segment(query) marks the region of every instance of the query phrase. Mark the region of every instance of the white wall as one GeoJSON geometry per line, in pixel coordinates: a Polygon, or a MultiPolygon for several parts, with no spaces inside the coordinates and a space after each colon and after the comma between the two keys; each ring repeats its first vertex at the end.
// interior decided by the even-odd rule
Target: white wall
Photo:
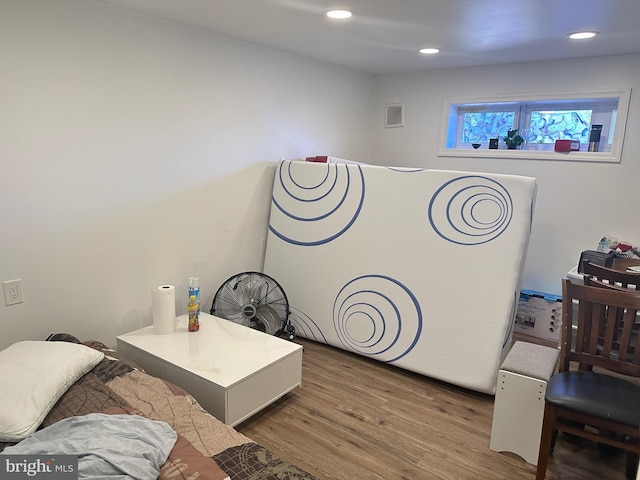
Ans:
{"type": "Polygon", "coordinates": [[[640,55],[470,68],[378,76],[375,81],[375,117],[373,135],[373,163],[377,164],[528,175],[538,178],[539,186],[532,233],[522,287],[552,293],[561,293],[560,279],[577,263],[582,250],[595,249],[602,235],[614,235],[635,245],[640,245],[640,216],[637,210],[637,195],[640,176],[640,99],[640,55]],[[595,164],[517,159],[463,158],[437,157],[437,144],[440,134],[445,98],[479,95],[483,97],[501,93],[539,93],[633,88],[621,164],[595,164]],[[406,102],[406,127],[384,129],[385,103],[406,102]]]}
{"type": "MultiPolygon", "coordinates": [[[[200,275],[203,304],[207,310],[217,287],[232,273],[261,268],[274,162],[278,159],[324,154],[364,161],[369,158],[372,76],[221,38],[198,30],[113,7],[80,0],[3,0],[0,4],[0,229],[0,281],[22,278],[24,303],[7,307],[0,301],[0,348],[20,339],[41,339],[51,332],[69,332],[83,339],[93,338],[114,345],[116,335],[151,323],[150,290],[166,282],[184,291],[188,275],[200,275]]],[[[185,313],[185,299],[179,294],[178,313],[185,313]]]]}
{"type": "MultiPolygon", "coordinates": [[[[640,55],[388,75],[375,77],[213,35],[206,32],[105,5],[79,0],[2,0],[0,10],[0,281],[22,278],[25,302],[6,308],[0,298],[0,348],[20,339],[45,337],[48,333],[63,331],[113,344],[115,335],[150,323],[150,289],[169,282],[184,290],[188,275],[200,275],[205,308],[224,279],[237,271],[261,268],[273,164],[277,159],[322,154],[379,164],[523,174],[539,179],[538,199],[523,287],[559,293],[559,280],[577,261],[580,251],[595,247],[603,233],[640,243],[640,225],[634,200],[640,171],[640,102],[640,55]],[[438,158],[436,154],[444,98],[452,96],[633,87],[622,162],[614,165],[520,160],[438,158]],[[385,103],[406,102],[406,128],[383,129],[385,103]]],[[[179,297],[178,313],[184,312],[184,299],[179,297]]]]}

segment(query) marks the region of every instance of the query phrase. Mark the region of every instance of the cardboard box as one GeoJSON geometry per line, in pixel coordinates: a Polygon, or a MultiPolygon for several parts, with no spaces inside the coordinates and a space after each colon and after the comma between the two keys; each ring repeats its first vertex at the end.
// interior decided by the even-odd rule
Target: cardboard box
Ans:
{"type": "Polygon", "coordinates": [[[524,334],[547,340],[556,341],[560,341],[560,327],[562,320],[562,301],[561,296],[529,290],[521,290],[515,320],[514,331],[524,334]]]}

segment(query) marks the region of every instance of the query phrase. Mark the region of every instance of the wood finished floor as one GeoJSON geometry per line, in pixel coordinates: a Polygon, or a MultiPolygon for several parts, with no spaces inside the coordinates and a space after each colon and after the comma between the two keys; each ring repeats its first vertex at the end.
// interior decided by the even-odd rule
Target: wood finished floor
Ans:
{"type": "MultiPolygon", "coordinates": [[[[499,479],[512,480],[535,478],[535,468],[514,454],[490,451],[489,445],[493,407],[493,397],[443,383],[325,345],[302,339],[295,340],[304,347],[302,385],[257,415],[237,426],[237,430],[320,479],[351,480],[428,480],[432,479],[465,480],[499,479]]],[[[587,442],[570,440],[561,433],[547,473],[547,480],[624,480],[624,454],[602,456],[596,446],[587,442]]]]}

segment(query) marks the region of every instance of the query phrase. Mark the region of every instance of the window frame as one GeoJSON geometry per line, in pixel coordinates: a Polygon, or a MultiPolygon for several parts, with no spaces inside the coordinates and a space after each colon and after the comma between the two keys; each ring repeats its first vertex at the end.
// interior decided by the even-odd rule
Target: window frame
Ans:
{"type": "MultiPolygon", "coordinates": [[[[620,163],[628,114],[631,93],[630,89],[611,90],[583,91],[567,93],[539,94],[529,94],[516,93],[487,96],[461,97],[446,98],[444,102],[443,119],[438,146],[437,157],[480,157],[565,161],[620,163]],[[592,152],[582,151],[574,151],[567,153],[555,152],[553,148],[542,150],[506,150],[503,142],[499,142],[500,148],[496,150],[483,147],[476,150],[469,147],[456,147],[455,136],[460,134],[458,108],[471,108],[475,105],[495,110],[511,106],[516,110],[515,122],[522,111],[521,104],[557,104],[568,103],[573,106],[579,102],[585,103],[618,98],[618,109],[611,114],[615,117],[615,127],[612,132],[605,129],[608,138],[612,133],[613,139],[609,151],[592,152]],[[454,135],[449,134],[453,131],[454,135]]],[[[532,105],[528,105],[529,115],[532,105]]]]}

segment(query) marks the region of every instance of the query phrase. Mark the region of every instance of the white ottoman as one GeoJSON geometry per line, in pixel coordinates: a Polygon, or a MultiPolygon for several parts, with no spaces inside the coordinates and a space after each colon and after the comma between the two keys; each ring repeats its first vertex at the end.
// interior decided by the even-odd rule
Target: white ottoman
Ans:
{"type": "Polygon", "coordinates": [[[499,452],[507,451],[515,453],[531,464],[537,464],[544,409],[544,398],[548,381],[555,371],[559,353],[558,349],[525,342],[516,342],[505,359],[498,374],[490,442],[490,449],[499,452]]]}

